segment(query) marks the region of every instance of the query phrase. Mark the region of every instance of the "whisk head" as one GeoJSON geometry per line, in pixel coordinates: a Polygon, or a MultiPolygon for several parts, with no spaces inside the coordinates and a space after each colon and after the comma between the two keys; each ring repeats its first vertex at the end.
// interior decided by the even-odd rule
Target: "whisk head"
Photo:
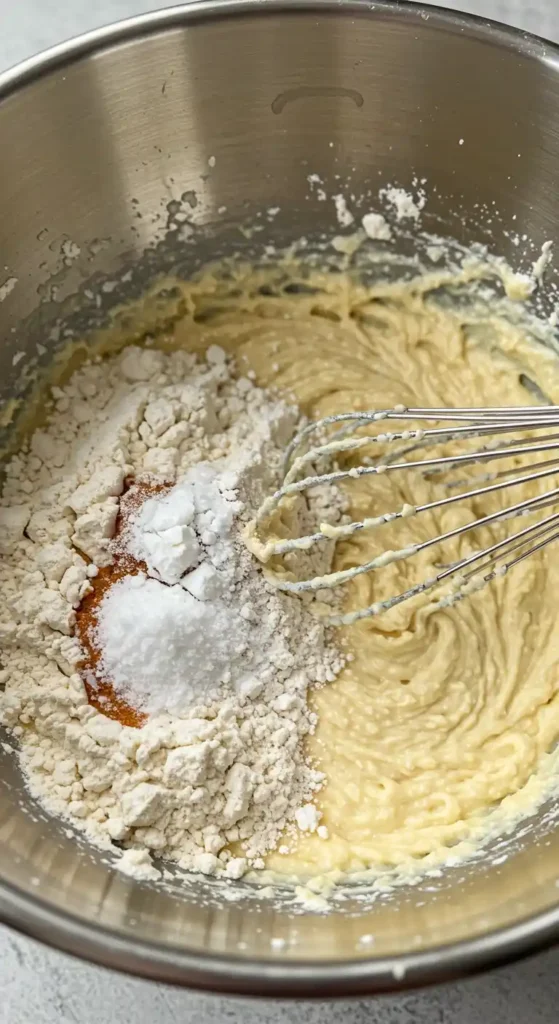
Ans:
{"type": "MultiPolygon", "coordinates": [[[[559,486],[541,490],[541,482],[559,474],[559,407],[543,406],[496,408],[410,408],[398,406],[391,409],[343,413],[309,423],[299,432],[285,453],[282,485],[263,504],[247,530],[247,545],[268,568],[266,577],[277,588],[293,595],[336,588],[356,578],[477,530],[559,505],[559,486]],[[265,539],[267,525],[286,502],[311,493],[314,488],[388,474],[426,474],[431,481],[440,484],[441,495],[423,504],[404,502],[401,507],[335,526],[323,522],[303,536],[265,539]],[[511,503],[432,537],[385,551],[365,563],[301,580],[281,569],[281,559],[295,551],[309,552],[314,546],[351,539],[361,532],[380,529],[387,524],[443,509],[461,502],[481,500],[504,491],[511,503]],[[472,477],[448,480],[445,473],[479,466],[492,469],[472,477]],[[539,493],[515,501],[514,488],[536,484],[539,493]],[[453,450],[441,456],[434,450],[442,445],[453,450]]],[[[442,606],[452,604],[490,582],[559,537],[559,510],[440,568],[437,573],[390,597],[349,613],[328,616],[332,625],[348,624],[389,610],[398,604],[449,580],[450,590],[438,603],[442,606]]]]}

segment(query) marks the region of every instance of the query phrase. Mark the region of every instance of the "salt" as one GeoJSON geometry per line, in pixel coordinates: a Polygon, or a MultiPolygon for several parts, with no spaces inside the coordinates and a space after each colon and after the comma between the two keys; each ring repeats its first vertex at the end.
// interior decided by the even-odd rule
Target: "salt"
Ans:
{"type": "Polygon", "coordinates": [[[246,628],[236,611],[222,601],[201,602],[181,586],[167,586],[141,573],[135,576],[128,576],[115,583],[108,591],[100,605],[96,638],[102,653],[100,670],[112,683],[117,692],[140,710],[153,714],[164,711],[179,712],[198,703],[205,703],[217,693],[231,665],[239,656],[238,650],[244,644],[246,628]]]}

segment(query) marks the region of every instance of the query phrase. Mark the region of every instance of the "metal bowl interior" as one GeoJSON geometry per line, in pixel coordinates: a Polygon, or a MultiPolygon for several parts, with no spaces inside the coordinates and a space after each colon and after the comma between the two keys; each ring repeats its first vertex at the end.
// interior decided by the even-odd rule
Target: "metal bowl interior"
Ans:
{"type": "MultiPolygon", "coordinates": [[[[307,175],[318,172],[332,193],[338,179],[358,200],[388,181],[410,188],[414,177],[428,179],[430,198],[423,225],[467,242],[488,241],[506,257],[516,254],[505,230],[526,234],[538,245],[559,235],[555,188],[559,164],[559,51],[544,42],[486,22],[417,5],[358,2],[226,2],[200,3],[137,19],[57,48],[0,77],[0,249],[4,271],[0,276],[0,396],[7,402],[26,388],[33,361],[47,365],[60,341],[52,327],[61,317],[75,333],[101,321],[109,306],[177,263],[186,273],[215,253],[241,249],[246,242],[234,226],[259,211],[281,207],[270,233],[283,240],[335,229],[334,209],[309,192],[307,175]],[[172,221],[170,202],[186,200],[200,229],[200,244],[185,247],[172,221]],[[123,289],[104,293],[101,310],[86,295],[131,266],[137,268],[123,289]],[[499,211],[482,226],[474,212],[482,207],[499,211]]],[[[0,917],[18,929],[89,959],[156,979],[228,991],[278,995],[367,993],[459,976],[548,944],[559,934],[559,831],[549,807],[503,843],[504,857],[484,860],[365,907],[350,898],[327,916],[256,898],[240,884],[235,902],[202,879],[160,890],[115,873],[105,859],[40,811],[25,792],[10,749],[0,747],[0,917]]]]}

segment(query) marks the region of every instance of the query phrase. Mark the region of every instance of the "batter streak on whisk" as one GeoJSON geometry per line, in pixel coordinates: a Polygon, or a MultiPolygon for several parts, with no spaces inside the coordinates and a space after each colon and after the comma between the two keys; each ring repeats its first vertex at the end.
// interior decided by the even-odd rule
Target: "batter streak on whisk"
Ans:
{"type": "MultiPolygon", "coordinates": [[[[333,415],[308,424],[287,449],[282,486],[264,502],[244,535],[248,546],[264,564],[296,550],[307,550],[325,541],[349,539],[360,531],[377,529],[386,524],[474,499],[559,476],[559,407],[553,406],[436,409],[395,407],[391,409],[333,415]],[[436,479],[440,474],[443,496],[423,504],[404,503],[401,508],[339,526],[318,523],[317,531],[301,537],[265,540],[266,524],[287,499],[309,492],[313,487],[387,473],[421,473],[436,479]],[[445,483],[443,474],[451,470],[505,460],[514,460],[507,468],[465,481],[445,483]],[[463,443],[465,449],[442,455],[435,449],[451,444],[455,447],[463,443]],[[364,456],[363,463],[348,465],[356,453],[364,456]],[[408,458],[412,453],[430,451],[428,457],[408,458]],[[313,437],[319,437],[319,444],[310,445],[313,437]],[[412,424],[402,430],[401,422],[412,424]],[[387,431],[387,424],[397,426],[387,431]],[[476,446],[467,445],[474,438],[476,446]],[[478,439],[489,439],[480,445],[478,439]]],[[[332,625],[351,624],[363,618],[377,615],[414,596],[450,580],[452,589],[438,602],[444,607],[479,589],[538,550],[559,538],[558,510],[453,563],[442,566],[441,571],[401,592],[356,611],[328,616],[332,625]]],[[[266,571],[267,578],[277,589],[296,594],[338,587],[364,573],[372,572],[484,526],[504,523],[519,516],[532,515],[559,504],[559,485],[415,544],[406,542],[404,527],[401,547],[385,551],[363,564],[318,577],[296,580],[272,567],[266,571]]]]}

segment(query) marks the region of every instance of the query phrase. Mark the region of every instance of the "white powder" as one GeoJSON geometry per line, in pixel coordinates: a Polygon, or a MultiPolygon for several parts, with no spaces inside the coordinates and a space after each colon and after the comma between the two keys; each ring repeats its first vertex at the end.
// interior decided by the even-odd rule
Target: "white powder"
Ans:
{"type": "Polygon", "coordinates": [[[101,605],[96,640],[102,655],[101,665],[104,677],[112,682],[116,691],[135,707],[152,714],[184,711],[211,698],[217,699],[221,684],[229,681],[231,664],[246,647],[244,620],[223,601],[199,601],[180,586],[168,586],[140,574],[124,578],[111,587],[101,605]]]}
{"type": "MultiPolygon", "coordinates": [[[[263,855],[275,846],[286,827],[296,830],[297,811],[309,807],[324,778],[306,762],[302,741],[316,724],[307,704],[308,685],[333,679],[343,664],[339,655],[326,645],[322,624],[298,600],[269,589],[248,552],[238,542],[238,530],[274,486],[284,448],[296,427],[297,413],[243,378],[236,380],[223,350],[212,345],[201,364],[188,353],[127,348],[114,360],[85,364],[62,389],[54,387],[52,418],[8,464],[0,511],[0,634],[6,665],[0,673],[0,720],[20,739],[20,759],[30,789],[50,812],[69,818],[100,846],[119,842],[122,871],[150,880],[160,875],[152,856],[172,858],[185,868],[236,879],[249,868],[264,867],[263,855]],[[76,613],[100,566],[111,564],[116,545],[145,560],[148,573],[123,578],[106,592],[100,608],[97,633],[104,674],[149,718],[141,728],[125,727],[89,705],[78,666],[83,653],[75,636],[76,613]],[[132,517],[117,543],[114,539],[120,497],[130,476],[172,488],[147,500],[132,517]],[[228,848],[231,843],[241,844],[235,857],[228,848]]],[[[339,506],[327,492],[317,495],[323,517],[339,520],[339,506]]],[[[327,571],[330,554],[326,545],[315,571],[327,571]]],[[[307,808],[299,817],[306,827],[319,819],[307,808]]]]}
{"type": "Polygon", "coordinates": [[[362,225],[365,232],[368,237],[373,240],[389,241],[392,237],[392,232],[390,226],[385,219],[383,215],[372,212],[362,216],[362,225]]]}
{"type": "Polygon", "coordinates": [[[401,221],[407,219],[418,221],[422,210],[426,202],[426,195],[424,190],[420,188],[416,197],[402,189],[394,186],[389,186],[379,190],[379,197],[390,206],[394,209],[397,221],[401,221]]]}
{"type": "Polygon", "coordinates": [[[295,816],[297,824],[302,831],[311,832],[315,832],[318,827],[320,819],[320,815],[314,804],[307,804],[297,810],[295,816]]]}
{"type": "Polygon", "coordinates": [[[541,285],[543,282],[544,274],[553,257],[553,241],[547,241],[543,243],[541,254],[533,264],[532,275],[537,284],[541,285]]]}
{"type": "Polygon", "coordinates": [[[126,549],[141,560],[145,560],[152,575],[168,584],[178,583],[186,572],[205,562],[212,564],[217,569],[226,568],[228,560],[232,557],[230,534],[235,515],[241,511],[244,505],[237,498],[238,479],[235,474],[208,462],[202,462],[191,468],[170,493],[147,500],[132,523],[125,541],[126,549]]]}
{"type": "Polygon", "coordinates": [[[348,209],[347,202],[343,194],[339,194],[332,197],[335,205],[336,213],[339,224],[343,227],[349,227],[354,221],[354,217],[350,210],[348,209]]]}
{"type": "Polygon", "coordinates": [[[5,280],[0,286],[0,302],[3,302],[11,293],[14,289],[18,282],[18,279],[12,276],[5,280]]]}
{"type": "MultiPolygon", "coordinates": [[[[197,705],[213,703],[223,695],[255,693],[267,682],[276,679],[283,664],[291,669],[292,659],[287,642],[287,629],[294,630],[295,622],[286,623],[286,629],[278,632],[278,616],[282,612],[238,535],[234,516],[245,508],[238,496],[247,450],[224,459],[196,464],[169,492],[147,500],[133,517],[116,547],[147,563],[148,574],[126,577],[109,589],[100,606],[94,641],[101,654],[101,673],[131,705],[153,714],[164,712],[185,713],[197,705]],[[230,469],[234,464],[239,471],[239,476],[230,469]]],[[[295,606],[289,605],[290,614],[297,615],[295,606]]]]}
{"type": "Polygon", "coordinates": [[[81,254],[81,248],[76,243],[69,239],[66,239],[61,246],[61,252],[67,265],[78,259],[81,254]]]}

